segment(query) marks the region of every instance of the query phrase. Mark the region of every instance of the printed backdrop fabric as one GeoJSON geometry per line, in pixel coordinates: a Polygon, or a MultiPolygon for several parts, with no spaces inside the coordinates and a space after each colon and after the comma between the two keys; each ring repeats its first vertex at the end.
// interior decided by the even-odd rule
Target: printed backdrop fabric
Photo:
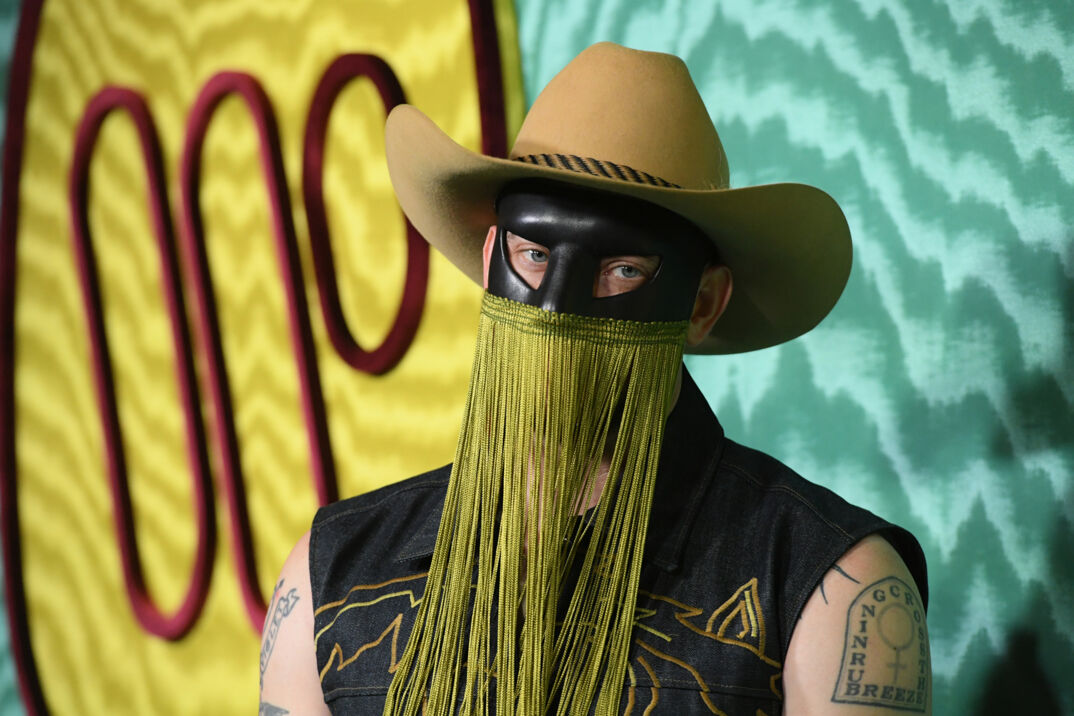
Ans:
{"type": "MultiPolygon", "coordinates": [[[[478,150],[487,137],[473,37],[496,8],[515,46],[510,5],[488,1],[364,2],[359,6],[324,0],[297,3],[44,0],[24,3],[25,18],[39,8],[23,139],[14,263],[14,398],[17,534],[23,569],[5,577],[25,595],[25,618],[43,699],[52,713],[239,713],[256,711],[259,637],[265,605],[285,557],[334,483],[345,497],[447,462],[453,453],[475,335],[480,290],[419,241],[411,251],[382,157],[385,106],[404,97],[424,108],[465,145],[478,150]],[[418,298],[414,338],[391,369],[379,376],[341,348],[340,326],[369,351],[388,336],[411,275],[429,299],[418,298]],[[119,449],[110,449],[98,391],[87,276],[96,275],[114,381],[119,449]],[[326,284],[312,259],[314,209],[307,197],[322,199],[342,314],[332,325],[322,311],[326,284]],[[172,313],[165,291],[169,284],[151,204],[172,218],[176,247],[170,249],[185,293],[172,313]],[[125,457],[132,528],[112,527],[125,504],[112,493],[117,453],[125,457]],[[189,335],[191,362],[174,346],[175,324],[189,335]],[[119,535],[132,533],[140,554],[124,561],[119,535]],[[221,367],[214,364],[213,315],[219,326],[221,367]],[[85,231],[70,217],[85,196],[85,231]],[[142,148],[159,140],[160,166],[142,148]],[[164,197],[147,188],[158,170],[164,197]],[[204,238],[204,258],[197,255],[197,227],[204,238]],[[330,78],[363,75],[340,86],[330,78]],[[317,90],[337,86],[335,100],[317,90]],[[96,266],[83,254],[92,245],[96,266]]],[[[517,69],[507,51],[504,88],[522,105],[517,69]]]]}
{"type": "MultiPolygon", "coordinates": [[[[929,559],[936,714],[1074,711],[1074,527],[1074,10],[1068,3],[977,0],[962,2],[756,0],[644,2],[629,0],[516,0],[517,39],[526,103],[578,50],[599,39],[681,55],[690,67],[729,154],[734,186],[793,179],[823,187],[844,206],[856,244],[847,294],[813,334],[785,346],[745,356],[689,358],[690,368],[732,437],[772,453],[807,476],[915,531],[929,559]]],[[[313,86],[331,58],[343,52],[377,52],[391,63],[408,95],[468,147],[480,146],[466,2],[390,3],[173,3],[46,0],[30,105],[20,211],[32,233],[19,235],[19,295],[16,314],[19,496],[25,533],[24,572],[38,670],[55,713],[186,713],[252,711],[256,702],[257,635],[242,607],[222,497],[212,587],[198,627],[176,643],[148,636],[138,626],[122,586],[65,193],[75,128],[91,95],[107,83],[138,86],[148,97],[161,137],[173,209],[178,206],[177,169],[187,113],[206,77],[224,67],[258,76],[277,114],[299,246],[306,246],[300,146],[313,86]],[[185,669],[180,696],[153,688],[166,668],[185,669]]],[[[253,124],[239,101],[228,99],[207,136],[201,195],[208,231],[229,240],[209,241],[233,393],[262,593],[271,591],[273,576],[316,504],[300,399],[253,124]]],[[[149,591],[169,610],[179,603],[190,571],[195,539],[185,447],[157,261],[145,207],[144,173],[130,121],[115,116],[104,124],[91,177],[90,223],[98,250],[136,511],[149,591]]],[[[478,293],[433,253],[426,310],[405,360],[381,378],[344,366],[325,334],[310,258],[302,247],[304,279],[342,496],[402,477],[450,459],[470,359],[478,293]]],[[[344,93],[329,128],[324,180],[344,310],[364,346],[387,333],[402,285],[404,246],[377,151],[380,101],[367,84],[344,93]]],[[[0,649],[0,713],[21,714],[9,648],[0,649]]],[[[9,59],[18,6],[0,5],[0,47],[9,59]]],[[[499,12],[504,48],[516,42],[509,12],[499,12]]]]}

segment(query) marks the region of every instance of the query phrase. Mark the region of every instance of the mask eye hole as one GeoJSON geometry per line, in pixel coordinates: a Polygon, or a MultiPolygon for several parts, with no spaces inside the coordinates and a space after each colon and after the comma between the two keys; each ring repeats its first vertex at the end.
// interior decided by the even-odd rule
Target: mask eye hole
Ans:
{"type": "Polygon", "coordinates": [[[661,264],[660,255],[624,255],[608,257],[601,259],[594,281],[593,296],[597,298],[608,297],[630,292],[639,289],[654,278],[661,264]]]}
{"type": "Polygon", "coordinates": [[[506,235],[507,252],[510,265],[517,275],[521,278],[533,289],[539,288],[543,280],[550,258],[550,251],[548,247],[525,239],[509,231],[506,235]]]}
{"type": "MultiPolygon", "coordinates": [[[[661,257],[657,255],[617,255],[600,258],[593,277],[592,296],[596,298],[608,297],[630,292],[642,287],[654,278],[661,265],[661,257]]],[[[511,268],[532,289],[537,290],[542,284],[550,262],[551,252],[549,247],[527,239],[508,231],[506,235],[507,254],[511,268]]]]}

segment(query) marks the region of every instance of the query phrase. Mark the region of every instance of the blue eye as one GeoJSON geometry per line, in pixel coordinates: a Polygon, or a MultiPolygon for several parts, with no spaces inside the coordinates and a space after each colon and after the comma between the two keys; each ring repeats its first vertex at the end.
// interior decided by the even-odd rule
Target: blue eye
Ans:
{"type": "Polygon", "coordinates": [[[535,249],[527,249],[525,252],[528,259],[534,263],[544,263],[548,261],[548,256],[546,252],[535,249]]]}
{"type": "Polygon", "coordinates": [[[642,273],[637,267],[629,265],[623,265],[615,267],[614,271],[618,272],[619,278],[632,279],[641,277],[642,273]]]}

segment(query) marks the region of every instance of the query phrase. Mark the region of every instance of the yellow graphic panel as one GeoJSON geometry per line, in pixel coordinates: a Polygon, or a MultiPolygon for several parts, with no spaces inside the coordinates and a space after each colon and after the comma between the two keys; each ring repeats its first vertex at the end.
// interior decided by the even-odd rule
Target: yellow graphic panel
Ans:
{"type": "Polygon", "coordinates": [[[19,530],[31,647],[45,700],[53,713],[242,713],[257,709],[259,616],[281,565],[322,498],[356,494],[451,461],[465,394],[480,291],[436,252],[429,253],[427,279],[413,268],[416,258],[384,167],[382,129],[390,81],[459,142],[478,151],[488,139],[490,104],[481,100],[490,76],[503,86],[505,101],[491,108],[508,136],[520,117],[521,94],[511,2],[496,0],[375,0],[345,4],[334,0],[177,2],[83,0],[46,0],[32,57],[19,188],[15,314],[15,421],[19,530]],[[344,358],[322,310],[324,282],[311,250],[310,173],[317,175],[342,322],[361,349],[372,351],[390,336],[412,284],[426,289],[396,358],[374,375],[344,358]],[[311,108],[327,69],[347,54],[365,56],[369,72],[340,86],[316,144],[324,149],[310,165],[311,108]],[[474,48],[490,38],[503,68],[479,67],[474,48]],[[94,337],[94,295],[107,353],[94,337]],[[114,395],[112,430],[102,395],[114,395]]]}

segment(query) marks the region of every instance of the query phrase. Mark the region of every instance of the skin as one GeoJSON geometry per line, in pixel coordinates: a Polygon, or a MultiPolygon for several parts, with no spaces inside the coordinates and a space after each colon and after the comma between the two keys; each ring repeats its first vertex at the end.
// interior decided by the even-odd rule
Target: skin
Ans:
{"type": "MultiPolygon", "coordinates": [[[[885,580],[897,580],[910,588],[912,596],[920,605],[920,595],[907,568],[893,547],[881,536],[873,535],[865,538],[852,547],[825,576],[806,604],[793,634],[784,663],[783,684],[785,701],[784,714],[803,716],[830,714],[849,716],[912,714],[931,714],[931,665],[929,660],[927,628],[921,620],[924,631],[924,658],[912,653],[901,654],[900,659],[908,668],[923,671],[927,682],[925,704],[920,708],[909,709],[893,701],[887,706],[834,702],[833,698],[845,653],[844,647],[848,628],[853,634],[858,628],[861,610],[854,602],[860,596],[867,598],[872,591],[869,586],[885,580]]],[[[884,665],[893,664],[892,651],[883,642],[870,637],[869,646],[861,651],[866,662],[884,665]]],[[[876,625],[871,619],[870,628],[876,625]]]]}
{"type": "MultiPolygon", "coordinates": [[[[920,596],[904,563],[888,542],[874,534],[855,544],[825,576],[806,604],[795,629],[783,665],[784,715],[797,716],[832,714],[839,716],[891,716],[908,711],[892,706],[833,702],[846,656],[847,632],[859,629],[861,600],[867,600],[876,584],[896,584],[920,604],[920,596]]],[[[262,647],[261,713],[328,714],[321,691],[312,639],[313,619],[308,560],[308,531],[297,543],[285,562],[269,611],[262,647]],[[275,618],[277,629],[269,629],[275,618]]],[[[697,345],[710,331],[726,307],[732,291],[732,276],[727,266],[707,266],[700,281],[687,332],[686,345],[697,345]]],[[[651,256],[613,256],[603,259],[594,282],[594,296],[610,296],[637,288],[651,277],[660,260],[651,256]]],[[[547,248],[509,234],[509,255],[513,268],[533,287],[539,286],[547,260],[547,248]]],[[[928,678],[926,704],[908,713],[931,714],[931,677],[926,630],[921,648],[898,657],[905,668],[921,670],[928,678]]],[[[861,658],[881,667],[891,661],[893,652],[873,637],[861,658]]],[[[483,249],[485,286],[496,227],[490,227],[483,249]]],[[[865,625],[875,631],[876,623],[865,625]]]]}
{"type": "MultiPolygon", "coordinates": [[[[273,603],[269,605],[267,621],[272,621],[280,593],[287,594],[293,587],[297,599],[288,616],[281,621],[268,660],[262,662],[263,667],[259,714],[280,713],[273,708],[294,714],[313,715],[330,713],[322,695],[312,635],[314,622],[308,564],[309,536],[308,531],[298,541],[287,558],[282,569],[273,603]]],[[[262,654],[267,646],[268,629],[263,631],[262,654]]]]}
{"type": "MultiPolygon", "coordinates": [[[[642,286],[652,278],[660,264],[658,256],[613,256],[602,259],[597,273],[594,277],[593,296],[605,297],[626,293],[642,286]]],[[[508,256],[511,265],[519,275],[534,290],[540,286],[548,264],[549,251],[545,246],[508,232],[507,236],[508,256]]],[[[491,250],[490,243],[486,241],[485,253],[491,250]]]]}

